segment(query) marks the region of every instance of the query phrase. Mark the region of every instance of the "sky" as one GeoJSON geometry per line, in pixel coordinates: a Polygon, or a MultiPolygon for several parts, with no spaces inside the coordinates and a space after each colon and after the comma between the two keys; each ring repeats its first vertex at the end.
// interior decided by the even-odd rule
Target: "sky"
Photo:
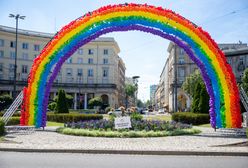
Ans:
{"type": "MultiPolygon", "coordinates": [[[[0,0],[0,25],[15,27],[15,20],[8,17],[10,13],[25,15],[26,19],[19,22],[19,28],[23,29],[50,33],[54,33],[58,31],[64,26],[73,20],[81,16],[90,11],[95,10],[102,6],[110,4],[117,4],[129,2],[144,4],[145,3],[156,6],[161,6],[164,8],[170,9],[190,20],[208,32],[217,43],[238,43],[238,41],[242,41],[244,43],[248,43],[248,0],[0,0]]],[[[153,84],[158,84],[161,72],[167,57],[168,56],[167,49],[169,41],[156,36],[135,31],[126,32],[110,33],[103,36],[114,37],[118,43],[121,50],[119,54],[124,61],[126,66],[126,76],[140,76],[138,84],[139,83],[138,98],[144,101],[149,99],[149,86],[153,84]]]]}

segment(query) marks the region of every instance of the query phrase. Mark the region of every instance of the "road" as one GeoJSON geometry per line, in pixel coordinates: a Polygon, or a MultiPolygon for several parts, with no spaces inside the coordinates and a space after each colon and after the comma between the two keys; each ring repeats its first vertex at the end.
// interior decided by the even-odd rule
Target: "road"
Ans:
{"type": "Polygon", "coordinates": [[[121,155],[117,154],[113,155],[105,154],[80,154],[46,153],[28,153],[6,152],[0,152],[0,168],[65,168],[102,168],[133,168],[131,167],[140,168],[163,168],[167,167],[174,168],[217,168],[248,168],[248,157],[242,157],[220,156],[170,156],[166,155],[162,156],[150,155],[121,155]]]}

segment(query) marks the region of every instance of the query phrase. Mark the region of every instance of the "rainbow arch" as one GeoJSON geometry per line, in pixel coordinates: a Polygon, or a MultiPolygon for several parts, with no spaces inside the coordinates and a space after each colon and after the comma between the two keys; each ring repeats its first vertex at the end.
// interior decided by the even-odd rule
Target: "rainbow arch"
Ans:
{"type": "Polygon", "coordinates": [[[89,13],[73,21],[62,28],[44,48],[38,57],[34,61],[29,75],[27,88],[24,89],[24,96],[21,117],[21,125],[34,125],[37,127],[46,127],[46,112],[50,90],[52,84],[62,65],[79,47],[104,34],[116,31],[128,31],[135,30],[153,34],[172,41],[184,49],[189,56],[198,66],[202,74],[210,99],[209,106],[210,122],[213,128],[241,128],[241,118],[239,102],[239,93],[234,75],[230,66],[226,61],[225,56],[214,41],[209,34],[188,20],[170,10],[145,4],[143,5],[130,3],[132,4],[109,5],[89,13]]]}

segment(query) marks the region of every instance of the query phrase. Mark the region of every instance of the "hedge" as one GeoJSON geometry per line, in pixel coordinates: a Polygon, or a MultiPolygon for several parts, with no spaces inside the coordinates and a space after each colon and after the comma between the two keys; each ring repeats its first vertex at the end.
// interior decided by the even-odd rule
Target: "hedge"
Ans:
{"type": "MultiPolygon", "coordinates": [[[[75,122],[89,120],[98,120],[103,119],[103,116],[98,114],[47,114],[47,121],[59,122],[60,123],[75,122]]],[[[7,124],[8,125],[19,125],[20,123],[20,117],[11,117],[7,124]]]]}
{"type": "Polygon", "coordinates": [[[209,114],[204,114],[188,112],[177,112],[173,114],[172,115],[172,120],[177,121],[175,122],[180,122],[188,124],[198,125],[202,124],[206,124],[210,122],[210,119],[209,114]]]}
{"type": "Polygon", "coordinates": [[[96,120],[103,119],[103,116],[98,114],[47,114],[47,121],[59,122],[62,123],[71,122],[75,122],[89,120],[96,120]]]}
{"type": "Polygon", "coordinates": [[[5,126],[4,122],[0,119],[0,136],[3,136],[5,133],[5,127],[3,126],[5,126]]]}

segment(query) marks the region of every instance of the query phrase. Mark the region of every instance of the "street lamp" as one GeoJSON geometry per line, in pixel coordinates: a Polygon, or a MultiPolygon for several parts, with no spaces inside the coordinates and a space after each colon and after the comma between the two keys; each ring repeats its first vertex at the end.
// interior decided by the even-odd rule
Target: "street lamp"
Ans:
{"type": "Polygon", "coordinates": [[[140,78],[140,76],[134,76],[132,77],[133,81],[134,85],[135,85],[137,90],[135,92],[134,100],[134,104],[136,107],[136,102],[138,90],[138,78],[140,78]]]}
{"type": "Polygon", "coordinates": [[[24,20],[25,18],[25,16],[22,16],[18,14],[17,15],[11,14],[9,14],[9,15],[10,18],[14,18],[16,21],[16,36],[15,51],[15,58],[14,73],[14,81],[13,94],[13,98],[16,98],[16,81],[17,65],[17,51],[18,41],[17,43],[18,39],[18,19],[20,19],[24,20]]]}

